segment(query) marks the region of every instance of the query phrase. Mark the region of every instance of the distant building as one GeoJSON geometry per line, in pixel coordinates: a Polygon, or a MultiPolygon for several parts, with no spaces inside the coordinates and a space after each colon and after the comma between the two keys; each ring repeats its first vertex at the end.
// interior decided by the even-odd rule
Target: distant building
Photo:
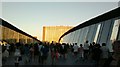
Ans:
{"type": "Polygon", "coordinates": [[[63,36],[63,32],[64,33],[73,27],[71,26],[43,26],[43,37],[42,41],[53,42],[51,41],[58,42],[59,39],[62,34],[63,36]]]}
{"type": "Polygon", "coordinates": [[[37,39],[37,36],[33,36],[33,37],[37,39]]]}

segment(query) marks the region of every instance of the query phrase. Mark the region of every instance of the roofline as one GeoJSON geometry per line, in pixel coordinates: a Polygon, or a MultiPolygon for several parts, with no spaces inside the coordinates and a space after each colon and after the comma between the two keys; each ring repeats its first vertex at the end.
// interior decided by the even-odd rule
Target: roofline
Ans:
{"type": "Polygon", "coordinates": [[[39,41],[37,42],[41,42],[39,40],[32,36],[21,30],[9,23],[1,18],[0,17],[0,21],[3,23],[0,23],[0,25],[4,26],[13,30],[20,33],[25,35],[31,38],[34,38],[32,39],[39,41]]]}
{"type": "Polygon", "coordinates": [[[120,16],[120,12],[119,14],[120,10],[120,7],[117,8],[112,10],[108,12],[98,16],[89,20],[84,22],[85,23],[80,24],[77,26],[71,29],[66,32],[60,37],[58,42],[60,42],[61,38],[68,34],[77,30],[84,27],[89,26],[93,24],[95,24],[106,20],[114,18],[120,16]]]}

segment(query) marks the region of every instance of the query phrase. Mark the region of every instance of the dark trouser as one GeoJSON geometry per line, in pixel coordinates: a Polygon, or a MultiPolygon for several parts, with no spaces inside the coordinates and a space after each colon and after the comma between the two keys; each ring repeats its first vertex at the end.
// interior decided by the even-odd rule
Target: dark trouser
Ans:
{"type": "Polygon", "coordinates": [[[114,60],[112,56],[108,58],[105,62],[103,66],[104,67],[110,67],[111,62],[114,60]]]}
{"type": "Polygon", "coordinates": [[[18,67],[19,65],[19,63],[15,63],[15,67],[18,67]]]}
{"type": "Polygon", "coordinates": [[[39,52],[39,60],[38,60],[40,64],[42,61],[42,59],[41,52],[39,52]]]}
{"type": "Polygon", "coordinates": [[[85,60],[88,59],[88,54],[89,50],[84,50],[84,58],[85,60]]]}
{"type": "Polygon", "coordinates": [[[117,63],[117,67],[120,67],[120,59],[117,63]]]}

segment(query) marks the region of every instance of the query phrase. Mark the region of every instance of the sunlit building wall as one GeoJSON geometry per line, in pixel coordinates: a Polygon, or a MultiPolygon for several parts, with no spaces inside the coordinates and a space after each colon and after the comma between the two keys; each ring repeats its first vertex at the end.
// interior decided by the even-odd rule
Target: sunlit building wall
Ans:
{"type": "Polygon", "coordinates": [[[61,35],[73,27],[71,26],[44,26],[43,29],[43,39],[41,40],[49,42],[55,41],[53,42],[58,42],[59,39],[61,35]]]}
{"type": "Polygon", "coordinates": [[[8,43],[15,43],[19,42],[24,44],[27,43],[35,43],[40,41],[30,35],[24,32],[17,28],[5,21],[1,19],[0,20],[1,22],[0,23],[3,23],[1,24],[0,25],[0,41],[6,41],[8,43]]]}

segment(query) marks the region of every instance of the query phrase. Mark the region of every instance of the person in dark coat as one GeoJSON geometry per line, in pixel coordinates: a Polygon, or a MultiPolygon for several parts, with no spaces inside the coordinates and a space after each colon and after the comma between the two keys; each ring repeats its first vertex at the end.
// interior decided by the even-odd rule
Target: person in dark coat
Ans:
{"type": "Polygon", "coordinates": [[[95,62],[95,67],[98,67],[99,65],[100,56],[102,52],[100,48],[100,44],[96,44],[94,47],[93,52],[93,56],[92,57],[95,62]]]}

